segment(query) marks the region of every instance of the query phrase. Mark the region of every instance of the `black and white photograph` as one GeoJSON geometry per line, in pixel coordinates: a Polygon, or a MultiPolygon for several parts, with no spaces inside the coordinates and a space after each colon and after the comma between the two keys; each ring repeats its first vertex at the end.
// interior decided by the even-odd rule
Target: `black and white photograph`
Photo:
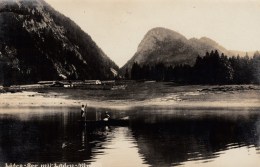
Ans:
{"type": "Polygon", "coordinates": [[[260,0],[254,0],[0,0],[0,167],[258,167],[260,163],[260,0]]]}

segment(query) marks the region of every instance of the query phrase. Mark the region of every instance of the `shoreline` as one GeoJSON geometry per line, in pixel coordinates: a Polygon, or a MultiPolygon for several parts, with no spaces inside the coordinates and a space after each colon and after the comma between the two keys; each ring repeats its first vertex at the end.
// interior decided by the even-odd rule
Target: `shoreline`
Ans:
{"type": "Polygon", "coordinates": [[[67,94],[57,93],[54,92],[40,93],[33,91],[25,91],[21,92],[13,93],[8,93],[0,94],[0,109],[14,109],[33,108],[37,107],[38,108],[59,108],[63,107],[67,108],[74,107],[78,107],[82,105],[87,103],[88,107],[99,108],[105,108],[117,110],[128,110],[132,108],[144,107],[163,108],[169,108],[176,109],[180,108],[185,109],[223,109],[227,108],[238,109],[256,109],[260,108],[260,101],[259,97],[260,93],[259,91],[253,96],[249,98],[243,96],[242,94],[240,98],[237,94],[198,94],[198,91],[196,92],[174,93],[176,94],[169,93],[164,96],[160,96],[153,98],[148,98],[143,100],[127,99],[121,99],[91,100],[91,97],[85,97],[81,99],[74,99],[67,94]],[[230,99],[222,99],[223,96],[230,96],[230,99]]]}

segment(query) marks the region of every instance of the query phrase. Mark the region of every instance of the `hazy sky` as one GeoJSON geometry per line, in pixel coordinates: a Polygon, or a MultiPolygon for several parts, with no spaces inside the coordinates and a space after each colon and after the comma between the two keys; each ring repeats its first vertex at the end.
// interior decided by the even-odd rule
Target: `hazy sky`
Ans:
{"type": "Polygon", "coordinates": [[[260,0],[44,0],[57,10],[70,18],[78,24],[84,31],[88,33],[97,44],[105,53],[121,67],[133,56],[139,44],[147,31],[155,27],[165,27],[176,31],[182,34],[188,38],[194,37],[198,38],[206,36],[216,41],[228,49],[233,50],[251,51],[260,50],[260,0]]]}

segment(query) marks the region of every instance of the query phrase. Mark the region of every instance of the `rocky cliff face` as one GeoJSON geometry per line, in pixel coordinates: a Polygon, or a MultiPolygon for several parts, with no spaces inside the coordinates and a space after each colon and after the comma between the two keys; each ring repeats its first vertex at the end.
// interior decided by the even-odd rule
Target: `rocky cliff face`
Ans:
{"type": "Polygon", "coordinates": [[[204,56],[207,51],[209,52],[213,50],[217,50],[221,53],[223,53],[227,55],[231,55],[232,53],[214,41],[208,38],[204,37],[200,39],[193,38],[191,39],[187,39],[182,35],[174,31],[164,28],[154,28],[147,33],[139,45],[137,51],[133,57],[123,66],[121,70],[123,71],[127,68],[130,70],[134,62],[141,64],[146,64],[153,65],[158,63],[162,63],[166,65],[172,65],[174,66],[180,64],[184,64],[193,65],[198,55],[204,56]]]}
{"type": "Polygon", "coordinates": [[[72,21],[70,19],[59,13],[42,0],[1,0],[0,5],[0,76],[1,80],[15,83],[32,82],[43,80],[66,79],[104,79],[113,77],[112,69],[118,70],[117,65],[107,57],[99,47],[95,43],[88,34],[84,32],[72,21]]]}

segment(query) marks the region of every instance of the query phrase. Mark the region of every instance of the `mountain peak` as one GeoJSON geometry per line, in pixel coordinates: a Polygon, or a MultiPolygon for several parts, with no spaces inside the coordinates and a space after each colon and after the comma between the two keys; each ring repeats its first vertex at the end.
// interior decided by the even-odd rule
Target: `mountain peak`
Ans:
{"type": "MultiPolygon", "coordinates": [[[[44,80],[55,80],[61,77],[69,79],[101,79],[112,78],[113,74],[110,69],[112,68],[117,70],[118,68],[102,51],[91,38],[88,34],[81,30],[81,28],[68,18],[56,11],[50,6],[42,0],[1,0],[0,5],[0,42],[0,64],[3,63],[11,69],[16,69],[11,71],[7,78],[9,78],[13,75],[20,76],[21,82],[44,80]]],[[[6,74],[0,74],[1,75],[8,75],[6,74]]],[[[12,81],[17,83],[18,81],[12,81]]]]}
{"type": "Polygon", "coordinates": [[[123,66],[122,71],[126,68],[131,69],[133,63],[136,62],[142,65],[144,64],[153,65],[158,63],[162,63],[166,65],[170,65],[174,66],[182,64],[186,64],[193,65],[195,62],[198,55],[204,56],[207,51],[209,52],[213,50],[217,50],[222,53],[229,55],[229,52],[223,47],[213,40],[207,37],[203,37],[199,39],[195,38],[188,39],[184,36],[177,32],[166,28],[158,27],[154,28],[147,32],[140,44],[139,43],[138,49],[134,56],[123,66]]]}
{"type": "Polygon", "coordinates": [[[186,38],[184,36],[177,32],[166,28],[161,27],[158,27],[154,28],[148,31],[144,38],[153,37],[159,40],[163,40],[167,38],[176,39],[183,39],[185,40],[186,38]]]}
{"type": "Polygon", "coordinates": [[[169,29],[161,27],[157,27],[148,31],[139,45],[138,48],[137,52],[141,52],[143,51],[145,52],[150,50],[154,48],[158,43],[159,42],[165,42],[171,40],[183,40],[181,41],[187,40],[183,35],[179,34],[179,33],[169,29]]]}

